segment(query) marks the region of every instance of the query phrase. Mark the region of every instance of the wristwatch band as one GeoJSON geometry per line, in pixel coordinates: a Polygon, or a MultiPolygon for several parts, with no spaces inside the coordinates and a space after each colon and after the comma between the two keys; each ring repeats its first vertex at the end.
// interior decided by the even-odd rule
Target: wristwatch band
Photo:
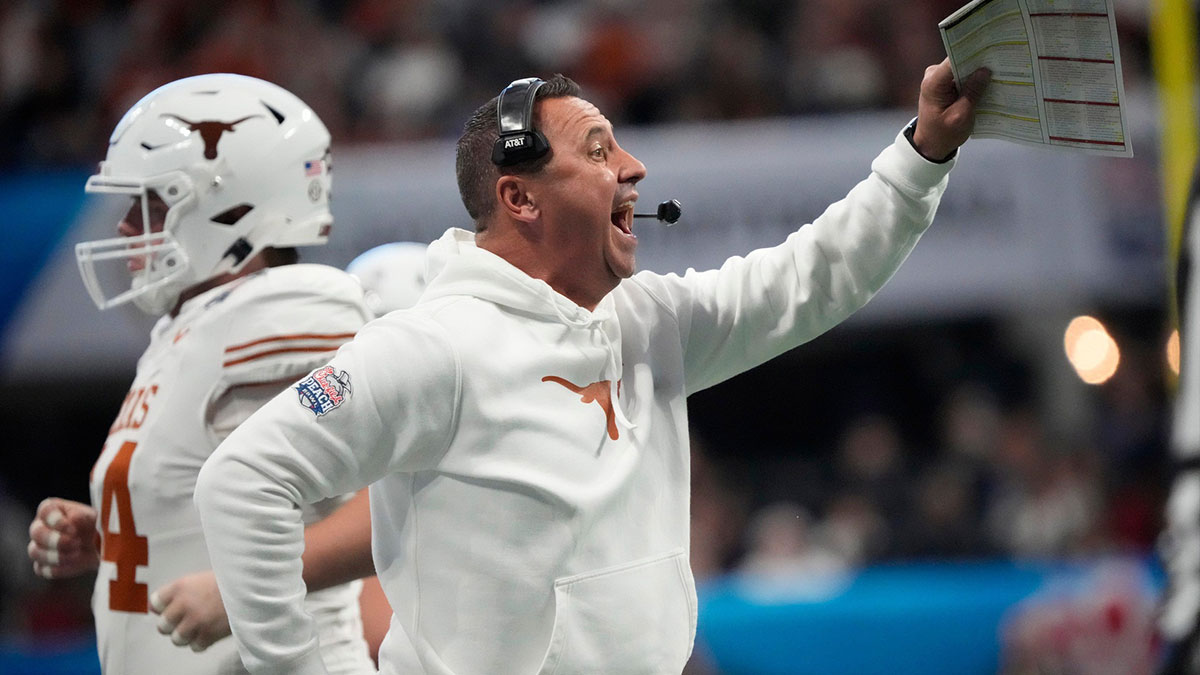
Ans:
{"type": "Polygon", "coordinates": [[[924,158],[932,163],[941,164],[945,163],[953,159],[957,154],[957,149],[948,156],[942,159],[933,159],[923,154],[916,146],[914,138],[918,118],[914,117],[910,123],[903,129],[903,134],[913,148],[924,158]]]}

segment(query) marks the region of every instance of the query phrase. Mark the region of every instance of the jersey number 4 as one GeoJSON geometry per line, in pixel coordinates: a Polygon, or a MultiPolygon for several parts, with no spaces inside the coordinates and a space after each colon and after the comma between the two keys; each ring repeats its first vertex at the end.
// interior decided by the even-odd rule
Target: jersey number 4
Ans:
{"type": "Polygon", "coordinates": [[[137,444],[128,440],[120,448],[109,465],[104,477],[101,516],[101,559],[116,564],[116,578],[109,581],[109,606],[111,610],[140,613],[148,613],[148,586],[136,581],[136,567],[148,565],[148,539],[137,534],[133,516],[128,480],[130,461],[137,444]],[[118,531],[110,530],[112,505],[116,503],[118,531]]]}

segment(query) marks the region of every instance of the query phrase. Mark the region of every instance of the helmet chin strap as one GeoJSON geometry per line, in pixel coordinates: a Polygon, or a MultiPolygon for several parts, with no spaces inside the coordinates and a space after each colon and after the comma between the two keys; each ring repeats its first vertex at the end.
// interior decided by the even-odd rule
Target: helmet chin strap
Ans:
{"type": "Polygon", "coordinates": [[[229,268],[230,272],[241,266],[253,249],[252,245],[244,238],[239,238],[225,251],[222,261],[232,257],[233,261],[229,268]]]}

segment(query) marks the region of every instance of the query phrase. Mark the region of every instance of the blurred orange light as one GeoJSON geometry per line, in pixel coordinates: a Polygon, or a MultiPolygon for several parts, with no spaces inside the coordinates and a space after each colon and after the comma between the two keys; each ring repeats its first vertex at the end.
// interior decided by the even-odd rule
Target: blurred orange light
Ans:
{"type": "Polygon", "coordinates": [[[1179,329],[1177,329],[1172,331],[1166,343],[1166,357],[1168,365],[1172,372],[1178,377],[1180,370],[1181,350],[1179,329]]]}
{"type": "Polygon", "coordinates": [[[1072,320],[1066,330],[1064,337],[1064,347],[1068,360],[1078,375],[1085,383],[1095,385],[1104,383],[1114,375],[1119,364],[1120,356],[1118,346],[1101,322],[1091,316],[1080,316],[1072,320]]]}

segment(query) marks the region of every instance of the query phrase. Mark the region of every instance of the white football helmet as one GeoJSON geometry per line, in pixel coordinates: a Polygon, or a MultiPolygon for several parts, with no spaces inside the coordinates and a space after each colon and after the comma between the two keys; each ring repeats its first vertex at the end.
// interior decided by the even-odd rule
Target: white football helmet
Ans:
{"type": "Polygon", "coordinates": [[[324,245],[331,229],[329,132],[313,111],[296,96],[276,85],[255,78],[229,74],[211,74],[182,79],[157,88],[134,105],[118,123],[110,139],[107,156],[85,187],[87,192],[129,195],[141,201],[142,234],[78,243],[76,249],[77,263],[90,295],[101,310],[132,300],[142,311],[159,316],[173,308],[183,290],[222,274],[235,273],[264,248],[324,245]],[[106,261],[122,263],[121,281],[103,289],[95,264],[106,261]],[[168,206],[161,232],[150,231],[149,200],[152,192],[168,206]]]}
{"type": "Polygon", "coordinates": [[[427,285],[425,267],[427,245],[411,242],[395,242],[380,245],[365,251],[350,262],[345,271],[358,278],[366,293],[366,305],[378,316],[400,309],[405,309],[415,305],[427,285]]]}

